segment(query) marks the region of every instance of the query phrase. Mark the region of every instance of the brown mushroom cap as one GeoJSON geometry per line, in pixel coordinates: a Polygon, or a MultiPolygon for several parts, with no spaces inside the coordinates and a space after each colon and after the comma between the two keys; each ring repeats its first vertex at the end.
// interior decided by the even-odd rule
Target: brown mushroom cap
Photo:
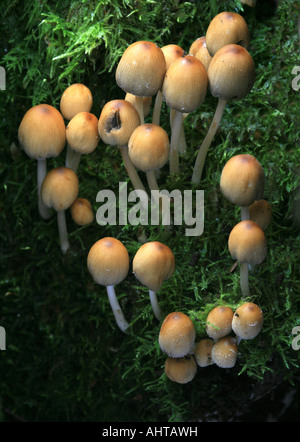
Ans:
{"type": "Polygon", "coordinates": [[[120,240],[108,236],[97,241],[90,249],[87,259],[87,263],[88,269],[96,283],[107,287],[116,285],[125,279],[128,273],[129,267],[129,256],[126,248],[120,240]]]}
{"type": "Polygon", "coordinates": [[[246,263],[253,266],[261,263],[265,259],[267,251],[267,244],[264,232],[258,224],[250,220],[245,220],[238,223],[232,230],[229,236],[228,243],[228,248],[233,259],[237,259],[241,264],[246,263]]]}
{"type": "Polygon", "coordinates": [[[124,52],[117,67],[116,74],[116,81],[119,87],[125,91],[137,96],[144,97],[153,96],[160,90],[166,69],[166,65],[164,55],[161,49],[155,43],[147,41],[137,41],[129,46],[124,52]]]}
{"type": "Polygon", "coordinates": [[[255,157],[247,154],[241,154],[233,157],[226,163],[222,171],[220,182],[220,188],[223,195],[232,203],[241,206],[246,207],[252,204],[256,200],[260,199],[264,191],[265,176],[263,168],[255,157]]]}
{"type": "Polygon", "coordinates": [[[162,87],[162,93],[165,101],[170,108],[183,113],[189,113],[197,109],[202,104],[205,99],[208,85],[208,79],[206,70],[202,63],[197,58],[190,55],[185,55],[176,59],[169,67],[166,73],[162,87]]]}
{"type": "Polygon", "coordinates": [[[163,128],[155,124],[148,123],[137,126],[133,132],[128,142],[128,153],[131,160],[134,165],[143,172],[147,172],[153,170],[163,167],[166,163],[169,157],[170,146],[168,134],[163,128]]]}
{"type": "Polygon", "coordinates": [[[195,53],[194,56],[200,60],[206,69],[207,71],[212,58],[207,49],[206,42],[206,37],[204,36],[202,37],[200,37],[197,41],[197,48],[195,53]]]}
{"type": "Polygon", "coordinates": [[[88,154],[93,152],[96,148],[99,140],[98,125],[98,120],[96,116],[88,112],[80,112],[72,118],[67,126],[66,131],[66,135],[67,141],[69,145],[73,150],[82,154],[88,154]]]}
{"type": "Polygon", "coordinates": [[[168,357],[165,362],[165,374],[171,381],[176,382],[181,384],[185,384],[193,380],[196,374],[197,370],[197,366],[195,361],[192,356],[186,356],[182,358],[174,358],[168,357]]]}
{"type": "Polygon", "coordinates": [[[230,368],[234,367],[237,359],[238,352],[238,348],[235,337],[227,336],[220,339],[213,345],[211,354],[213,362],[219,367],[224,368],[230,368]]]}
{"type": "Polygon", "coordinates": [[[94,215],[92,209],[92,207],[90,203],[87,199],[83,198],[77,198],[70,208],[71,215],[74,222],[80,226],[88,225],[88,224],[92,223],[94,219],[94,215]]]}
{"type": "Polygon", "coordinates": [[[232,44],[223,47],[214,55],[210,63],[207,71],[209,83],[209,88],[213,96],[227,101],[232,100],[242,99],[249,93],[253,86],[255,79],[255,67],[253,59],[247,50],[241,46],[232,44]]]}
{"type": "Polygon", "coordinates": [[[161,49],[165,57],[166,65],[166,70],[169,68],[170,64],[174,62],[176,59],[185,55],[185,51],[178,45],[174,44],[170,44],[163,46],[161,49]]]}
{"type": "Polygon", "coordinates": [[[140,118],[138,113],[133,104],[126,100],[116,99],[118,100],[112,100],[105,104],[100,115],[98,125],[98,130],[101,138],[106,144],[111,145],[124,146],[128,144],[128,141],[133,131],[140,123],[140,118]]]}
{"type": "Polygon", "coordinates": [[[133,272],[135,276],[140,282],[151,290],[157,292],[161,287],[163,282],[171,277],[175,269],[175,258],[171,250],[168,246],[156,241],[148,242],[142,245],[137,252],[133,260],[133,272]]]}
{"type": "Polygon", "coordinates": [[[173,312],[168,314],[162,323],[159,335],[159,343],[161,350],[167,354],[170,357],[176,358],[185,356],[191,354],[195,341],[196,332],[192,321],[187,315],[181,312],[173,312]]]}
{"type": "Polygon", "coordinates": [[[215,339],[219,339],[229,334],[232,330],[231,325],[233,316],[233,312],[231,308],[227,306],[218,306],[211,310],[207,317],[206,322],[207,323],[206,328],[206,332],[210,338],[215,339]]]}
{"type": "Polygon", "coordinates": [[[42,184],[41,191],[42,200],[47,207],[55,209],[57,211],[65,210],[69,208],[77,198],[79,190],[79,184],[77,175],[74,171],[66,167],[58,167],[49,171],[46,176],[42,184]]]}
{"type": "Polygon", "coordinates": [[[256,201],[252,204],[249,206],[250,219],[255,222],[264,230],[268,227],[271,221],[272,217],[272,210],[271,206],[268,201],[262,199],[257,201],[256,201]]]}
{"type": "Polygon", "coordinates": [[[207,30],[206,35],[207,48],[211,56],[214,56],[219,49],[228,44],[237,44],[247,49],[249,46],[250,37],[248,27],[246,21],[240,14],[224,11],[214,17],[210,23],[207,30]]]}
{"type": "Polygon", "coordinates": [[[249,340],[255,338],[261,330],[263,325],[263,315],[262,311],[259,306],[253,303],[249,302],[238,307],[234,314],[232,322],[232,328],[235,334],[240,338],[245,340],[249,340]]]}
{"type": "Polygon", "coordinates": [[[50,157],[56,157],[60,154],[64,147],[66,142],[65,124],[62,116],[59,111],[52,106],[47,104],[39,104],[29,109],[24,116],[19,126],[18,135],[19,141],[27,155],[32,158],[39,159],[44,159],[50,157]]]}
{"type": "Polygon", "coordinates": [[[80,83],[74,83],[67,88],[63,93],[60,102],[60,110],[62,114],[66,120],[71,120],[77,113],[82,112],[90,112],[93,104],[93,98],[90,89],[86,86],[80,83]]]}
{"type": "Polygon", "coordinates": [[[214,364],[211,355],[212,348],[215,342],[211,339],[202,339],[197,343],[196,344],[194,350],[194,355],[197,365],[201,367],[205,367],[214,364]]]}

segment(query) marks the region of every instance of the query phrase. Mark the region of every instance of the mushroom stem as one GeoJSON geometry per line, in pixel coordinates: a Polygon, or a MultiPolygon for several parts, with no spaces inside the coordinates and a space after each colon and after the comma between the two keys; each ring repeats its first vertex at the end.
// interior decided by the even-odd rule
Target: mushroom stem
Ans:
{"type": "Polygon", "coordinates": [[[74,151],[67,143],[66,158],[65,163],[65,167],[71,168],[72,163],[73,161],[74,151]]]}
{"type": "Polygon", "coordinates": [[[65,210],[58,210],[57,213],[57,218],[59,234],[61,249],[62,253],[65,254],[69,248],[70,246],[68,238],[67,228],[66,223],[65,210]]]}
{"type": "Polygon", "coordinates": [[[143,97],[141,96],[136,96],[135,106],[137,111],[138,111],[140,118],[141,124],[144,124],[144,110],[143,97]]]}
{"type": "Polygon", "coordinates": [[[47,167],[46,158],[44,159],[38,159],[37,162],[37,175],[38,197],[38,206],[39,212],[42,218],[47,219],[51,217],[52,213],[51,209],[48,208],[44,203],[41,196],[41,187],[45,177],[47,173],[47,167]]]}
{"type": "Polygon", "coordinates": [[[163,99],[163,96],[161,90],[159,90],[156,95],[154,106],[152,119],[152,123],[158,125],[160,124],[160,116],[163,99]]]}
{"type": "Polygon", "coordinates": [[[179,147],[180,133],[183,119],[183,115],[182,112],[176,111],[175,111],[172,129],[170,148],[170,173],[173,174],[179,173],[179,147]]]}
{"type": "Polygon", "coordinates": [[[76,173],[82,156],[81,152],[76,151],[70,148],[68,144],[67,152],[66,163],[66,167],[70,168],[71,169],[76,173]]]}
{"type": "Polygon", "coordinates": [[[129,326],[129,325],[124,316],[121,308],[116,296],[114,286],[108,286],[106,287],[109,301],[117,324],[121,331],[126,332],[126,331],[129,326]]]}
{"type": "Polygon", "coordinates": [[[128,152],[128,147],[126,146],[121,146],[120,149],[125,168],[127,172],[133,186],[135,190],[142,190],[146,192],[145,188],[134,166],[129,157],[128,152]]]}
{"type": "Polygon", "coordinates": [[[156,292],[149,289],[149,296],[152,308],[155,316],[157,320],[160,320],[162,315],[160,307],[158,303],[156,292]]]}
{"type": "Polygon", "coordinates": [[[215,135],[221,121],[223,114],[227,101],[223,99],[219,98],[218,103],[212,122],[208,131],[199,149],[197,156],[191,181],[195,184],[199,184],[201,180],[203,168],[208,150],[211,144],[212,140],[215,135]]]}
{"type": "Polygon", "coordinates": [[[240,269],[240,283],[242,294],[245,297],[249,297],[250,295],[249,283],[248,276],[248,264],[246,263],[242,263],[240,269]]]}
{"type": "Polygon", "coordinates": [[[156,178],[154,169],[150,171],[146,172],[146,176],[147,180],[150,190],[159,190],[159,187],[156,178]]]}
{"type": "Polygon", "coordinates": [[[241,207],[241,220],[250,220],[250,216],[249,207],[241,207]]]}
{"type": "MultiPolygon", "coordinates": [[[[184,115],[181,124],[181,126],[179,138],[179,148],[178,146],[179,151],[182,155],[185,153],[187,146],[185,136],[183,121],[184,121],[184,115]]],[[[170,114],[170,123],[171,129],[172,129],[174,118],[175,110],[173,109],[171,109],[170,114]]]]}

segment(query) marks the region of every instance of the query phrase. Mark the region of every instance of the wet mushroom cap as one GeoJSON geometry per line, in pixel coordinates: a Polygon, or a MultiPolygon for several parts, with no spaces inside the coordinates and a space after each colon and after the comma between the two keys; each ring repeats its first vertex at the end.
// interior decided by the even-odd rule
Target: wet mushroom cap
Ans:
{"type": "Polygon", "coordinates": [[[262,311],[259,306],[253,303],[249,302],[242,305],[236,309],[233,319],[232,324],[232,328],[235,334],[242,339],[249,340],[255,338],[261,330],[263,325],[263,315],[262,311]]]}
{"type": "Polygon", "coordinates": [[[245,207],[249,206],[256,200],[260,199],[264,191],[265,175],[264,170],[256,158],[251,155],[245,154],[240,154],[232,157],[225,165],[222,171],[220,181],[220,189],[225,198],[233,204],[245,207]]]}
{"type": "Polygon", "coordinates": [[[195,52],[194,56],[200,60],[206,69],[207,71],[212,58],[207,49],[206,42],[206,38],[205,36],[198,39],[197,48],[196,52],[195,52]]]}
{"type": "Polygon", "coordinates": [[[188,316],[181,312],[173,312],[168,314],[162,323],[159,335],[159,343],[161,350],[167,354],[170,357],[176,358],[185,356],[191,353],[195,340],[195,329],[192,321],[188,316]]]}
{"type": "Polygon", "coordinates": [[[51,157],[57,157],[61,152],[65,146],[66,140],[66,135],[65,124],[62,116],[59,111],[52,106],[47,104],[39,104],[29,109],[24,116],[20,124],[18,132],[18,139],[25,152],[29,157],[37,159],[43,159],[51,157]]]}
{"type": "Polygon", "coordinates": [[[166,65],[166,69],[168,69],[171,63],[173,63],[176,59],[185,55],[185,51],[178,45],[174,44],[169,44],[165,46],[164,46],[161,48],[163,53],[165,57],[166,65]]]}
{"type": "Polygon", "coordinates": [[[42,184],[41,191],[41,195],[44,203],[47,207],[55,209],[56,211],[65,210],[69,208],[77,198],[79,190],[79,184],[77,175],[74,171],[66,167],[58,167],[49,171],[46,176],[42,184]]]}
{"type": "Polygon", "coordinates": [[[194,350],[194,355],[197,365],[201,367],[205,367],[214,364],[211,355],[212,348],[214,344],[214,340],[212,339],[202,339],[197,343],[196,344],[194,350]]]}
{"type": "Polygon", "coordinates": [[[268,201],[267,201],[263,199],[255,201],[252,205],[251,203],[250,208],[249,206],[250,219],[254,221],[264,230],[268,227],[271,221],[272,217],[272,210],[271,206],[268,201]]]}
{"type": "Polygon", "coordinates": [[[66,135],[67,141],[70,147],[74,150],[82,154],[88,154],[93,152],[96,148],[99,140],[98,125],[98,120],[96,116],[88,112],[78,112],[70,121],[67,126],[66,131],[66,135]]]}
{"type": "Polygon", "coordinates": [[[108,236],[97,241],[90,249],[87,259],[87,263],[88,269],[96,283],[105,286],[112,286],[118,284],[126,278],[129,270],[129,256],[126,248],[120,240],[108,236]]]}
{"type": "Polygon", "coordinates": [[[267,244],[264,232],[258,224],[250,220],[245,220],[238,223],[232,230],[229,236],[228,243],[229,251],[233,259],[237,260],[242,264],[246,263],[254,266],[262,263],[266,256],[267,250],[267,244]]]}
{"type": "Polygon", "coordinates": [[[90,203],[87,199],[83,198],[77,198],[70,208],[71,215],[74,222],[80,226],[88,225],[88,224],[92,223],[94,219],[94,215],[92,209],[92,207],[90,203]]]}
{"type": "Polygon", "coordinates": [[[220,339],[213,345],[211,353],[212,359],[215,364],[219,367],[224,368],[230,368],[234,367],[237,359],[238,352],[238,348],[235,337],[227,336],[220,339]]]}
{"type": "Polygon", "coordinates": [[[62,114],[66,120],[71,120],[77,113],[82,112],[90,112],[93,104],[93,98],[90,89],[86,86],[80,83],[74,83],[67,88],[63,93],[60,102],[60,110],[62,114]]]}
{"type": "Polygon", "coordinates": [[[197,366],[195,361],[192,356],[186,356],[182,358],[174,358],[168,357],[165,362],[165,374],[171,381],[176,382],[181,384],[185,384],[193,380],[196,374],[197,370],[197,366]]]}
{"type": "Polygon", "coordinates": [[[206,321],[206,332],[209,337],[216,340],[229,334],[232,329],[231,325],[233,316],[233,312],[231,308],[227,306],[217,306],[209,312],[206,321]]]}

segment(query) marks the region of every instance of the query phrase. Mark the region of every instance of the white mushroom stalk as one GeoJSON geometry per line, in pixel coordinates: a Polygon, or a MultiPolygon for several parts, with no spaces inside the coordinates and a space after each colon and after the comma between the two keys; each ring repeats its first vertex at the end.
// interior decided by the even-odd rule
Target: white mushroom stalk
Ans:
{"type": "Polygon", "coordinates": [[[45,205],[42,199],[41,194],[41,190],[42,184],[47,173],[47,167],[46,158],[42,159],[38,159],[37,162],[37,176],[38,198],[38,209],[41,216],[45,220],[50,218],[52,214],[53,213],[51,209],[45,205]]]}
{"type": "Polygon", "coordinates": [[[112,310],[117,324],[121,331],[125,333],[129,326],[129,324],[126,320],[123,313],[119,303],[117,299],[115,291],[114,286],[111,285],[106,287],[109,301],[112,310]]]}
{"type": "Polygon", "coordinates": [[[57,218],[59,235],[61,250],[64,255],[68,250],[70,246],[68,238],[67,226],[66,223],[65,210],[58,210],[57,213],[57,218]]]}
{"type": "Polygon", "coordinates": [[[157,320],[160,320],[162,316],[161,308],[160,308],[157,297],[156,292],[149,289],[149,296],[153,312],[157,320]]]}

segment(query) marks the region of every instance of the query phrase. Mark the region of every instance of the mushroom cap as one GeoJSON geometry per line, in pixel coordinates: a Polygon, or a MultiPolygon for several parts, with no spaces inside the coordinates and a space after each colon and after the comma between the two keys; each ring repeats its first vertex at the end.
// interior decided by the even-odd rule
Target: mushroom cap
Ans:
{"type": "Polygon", "coordinates": [[[90,203],[87,199],[83,198],[77,198],[70,208],[70,210],[72,218],[77,225],[82,226],[87,225],[93,222],[94,218],[94,213],[93,215],[92,207],[90,203]]]}
{"type": "Polygon", "coordinates": [[[170,64],[174,62],[176,59],[186,55],[184,50],[178,45],[174,44],[170,44],[163,46],[161,49],[165,57],[166,65],[166,70],[169,68],[170,64]]]}
{"type": "Polygon", "coordinates": [[[131,160],[134,165],[143,172],[147,172],[153,170],[158,169],[164,166],[168,160],[169,156],[170,148],[169,138],[167,132],[162,127],[155,124],[148,123],[137,126],[133,132],[128,142],[128,153],[131,160]]]}
{"type": "Polygon", "coordinates": [[[240,14],[224,11],[215,16],[210,23],[206,32],[206,41],[208,50],[211,56],[214,56],[219,49],[228,44],[237,44],[247,49],[249,47],[250,37],[249,30],[246,21],[240,14]]]}
{"type": "Polygon", "coordinates": [[[203,64],[197,58],[190,55],[184,55],[176,59],[169,67],[166,73],[162,87],[162,91],[163,97],[169,108],[176,110],[183,113],[189,113],[197,109],[202,104],[205,99],[208,85],[208,78],[206,70],[203,64]]]}
{"type": "Polygon", "coordinates": [[[223,47],[214,55],[210,63],[207,71],[209,83],[209,88],[213,96],[227,101],[241,99],[245,97],[251,90],[255,81],[255,67],[253,59],[247,50],[241,46],[232,44],[223,47]]]}
{"type": "Polygon", "coordinates": [[[250,219],[257,223],[260,227],[264,230],[268,227],[271,221],[272,217],[272,210],[271,206],[268,201],[267,201],[263,199],[255,201],[254,202],[254,203],[250,205],[249,209],[250,215],[250,219]]]}
{"type": "Polygon", "coordinates": [[[64,147],[66,142],[66,133],[65,124],[62,116],[59,111],[52,106],[47,104],[39,104],[29,109],[25,114],[20,124],[18,132],[18,139],[24,150],[29,157],[37,159],[44,159],[50,157],[56,157],[60,154],[64,147]]]}
{"type": "Polygon", "coordinates": [[[213,345],[211,353],[212,359],[215,364],[219,367],[224,368],[232,368],[235,364],[237,359],[238,351],[238,347],[236,342],[236,338],[229,336],[225,336],[220,339],[213,345]]]}
{"type": "Polygon", "coordinates": [[[105,104],[101,112],[98,123],[98,131],[101,138],[106,144],[112,145],[116,145],[120,147],[127,145],[130,137],[135,128],[140,124],[140,118],[135,106],[126,100],[119,99],[115,100],[112,100],[105,104]]]}
{"type": "Polygon", "coordinates": [[[232,328],[235,334],[242,339],[246,340],[250,340],[256,337],[261,330],[263,325],[263,315],[262,311],[259,306],[253,303],[249,302],[244,304],[237,308],[234,314],[232,322],[232,328]]]}
{"type": "Polygon", "coordinates": [[[252,266],[260,264],[265,259],[267,251],[267,244],[264,232],[258,224],[250,220],[245,220],[238,223],[232,230],[229,236],[228,243],[228,248],[233,259],[237,259],[241,264],[246,263],[252,265],[252,266]]]}
{"type": "Polygon", "coordinates": [[[90,89],[86,86],[80,83],[74,83],[67,88],[63,93],[61,97],[60,104],[60,110],[62,114],[66,120],[71,120],[77,113],[82,112],[90,112],[93,104],[93,98],[90,89]]]}
{"type": "Polygon", "coordinates": [[[229,200],[232,203],[240,206],[247,207],[251,205],[256,200],[260,199],[264,191],[265,175],[263,168],[255,157],[247,154],[240,154],[232,157],[225,165],[222,171],[220,181],[220,189],[225,198],[229,200]]]}
{"type": "Polygon", "coordinates": [[[208,339],[202,339],[197,343],[196,344],[194,350],[194,355],[197,365],[201,367],[205,367],[214,364],[214,363],[211,356],[212,346],[213,348],[214,343],[213,339],[206,338],[208,339]]]}
{"type": "Polygon", "coordinates": [[[212,57],[209,53],[207,49],[206,42],[206,37],[204,36],[197,39],[197,49],[194,55],[194,56],[200,60],[208,72],[208,68],[210,63],[212,59],[212,57]]]}
{"type": "Polygon", "coordinates": [[[70,147],[74,150],[82,154],[88,154],[93,152],[96,148],[99,140],[98,125],[98,120],[96,116],[88,112],[78,112],[70,121],[67,126],[66,131],[66,135],[67,141],[70,147]]]}
{"type": "Polygon", "coordinates": [[[206,322],[207,323],[206,328],[206,332],[210,338],[217,340],[227,335],[231,332],[232,328],[231,324],[233,316],[233,312],[231,308],[227,306],[218,306],[211,310],[207,317],[206,322]]]}
{"type": "Polygon", "coordinates": [[[191,353],[195,342],[196,332],[192,320],[185,314],[181,312],[173,312],[168,314],[162,323],[159,335],[159,343],[161,350],[169,356],[174,358],[183,357],[191,353]]]}
{"type": "Polygon", "coordinates": [[[78,195],[79,189],[79,185],[78,178],[76,174],[73,170],[66,167],[57,167],[49,171],[43,181],[41,189],[41,196],[43,201],[46,206],[55,209],[56,211],[68,209],[73,203],[76,199],[78,195]]]}
{"type": "Polygon", "coordinates": [[[165,374],[171,381],[176,382],[181,384],[185,384],[193,380],[196,374],[197,370],[197,366],[195,361],[192,356],[186,356],[182,358],[174,358],[168,357],[165,362],[165,374]]]}
{"type": "Polygon", "coordinates": [[[164,281],[169,279],[172,276],[175,269],[175,258],[171,250],[168,246],[156,241],[148,242],[142,245],[136,253],[133,260],[133,272],[135,276],[140,282],[151,290],[156,292],[160,289],[164,281]]]}
{"type": "MultiPolygon", "coordinates": [[[[152,102],[152,96],[148,97],[143,97],[143,109],[144,117],[147,117],[149,114],[151,110],[152,102]]],[[[125,98],[126,101],[128,101],[137,109],[136,103],[137,99],[137,96],[134,95],[129,93],[126,93],[125,98]]]]}
{"type": "Polygon", "coordinates": [[[129,270],[129,256],[126,248],[120,240],[110,237],[106,237],[97,241],[91,248],[88,254],[87,261],[87,267],[93,278],[96,283],[105,286],[112,286],[118,284],[126,278],[129,270]]]}
{"type": "Polygon", "coordinates": [[[163,52],[157,44],[147,41],[137,41],[129,46],[124,52],[118,64],[116,71],[116,81],[119,87],[125,91],[137,96],[146,97],[153,96],[160,90],[166,69],[166,64],[163,52]]]}
{"type": "Polygon", "coordinates": [[[200,37],[197,37],[192,43],[188,51],[189,55],[195,56],[197,51],[203,44],[203,39],[207,40],[206,39],[206,37],[204,36],[200,37]]]}

